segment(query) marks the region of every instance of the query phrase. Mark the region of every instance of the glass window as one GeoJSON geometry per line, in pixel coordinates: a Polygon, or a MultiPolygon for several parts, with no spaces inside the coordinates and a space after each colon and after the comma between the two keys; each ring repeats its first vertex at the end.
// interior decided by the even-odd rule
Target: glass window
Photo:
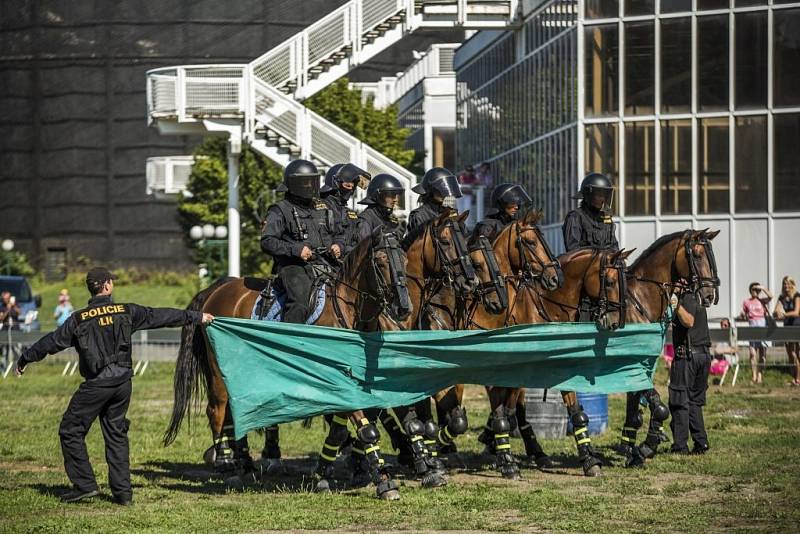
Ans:
{"type": "Polygon", "coordinates": [[[800,114],[777,114],[773,115],[774,133],[774,186],[773,209],[777,211],[800,211],[800,149],[800,114]]]}
{"type": "Polygon", "coordinates": [[[795,106],[800,105],[800,71],[797,67],[800,63],[800,21],[800,9],[791,9],[787,10],[774,10],[773,15],[773,102],[774,106],[795,106]]]}
{"type": "Polygon", "coordinates": [[[625,123],[625,215],[653,215],[655,211],[655,149],[654,122],[649,122],[625,123]]]}
{"type": "Polygon", "coordinates": [[[590,117],[616,115],[618,111],[618,100],[617,85],[619,65],[619,40],[617,24],[595,26],[586,26],[585,31],[585,116],[590,117]]]}
{"type": "Polygon", "coordinates": [[[691,120],[661,121],[661,211],[662,215],[673,214],[690,214],[692,210],[692,135],[691,120]]]}
{"type": "Polygon", "coordinates": [[[666,113],[687,113],[691,111],[692,72],[691,57],[691,18],[664,19],[661,22],[661,51],[662,55],[661,64],[661,112],[666,113]]]}
{"type": "Polygon", "coordinates": [[[692,10],[692,0],[661,0],[660,12],[663,13],[688,12],[692,10]]]}
{"type": "Polygon", "coordinates": [[[739,13],[735,14],[735,37],[736,41],[735,54],[735,108],[741,109],[766,108],[767,99],[767,12],[739,13]]]}
{"type": "Polygon", "coordinates": [[[587,19],[610,18],[617,18],[619,15],[619,4],[618,0],[585,0],[585,16],[587,19]]]}
{"type": "Polygon", "coordinates": [[[697,0],[697,10],[706,10],[721,9],[725,9],[729,8],[730,4],[729,0],[697,0]]]}
{"type": "Polygon", "coordinates": [[[763,5],[767,4],[767,0],[734,0],[735,7],[741,7],[752,6],[763,5]]]}
{"type": "Polygon", "coordinates": [[[654,110],[654,72],[655,68],[654,49],[654,22],[645,22],[628,23],[624,24],[625,32],[625,114],[652,114],[654,110]]]}
{"type": "Polygon", "coordinates": [[[654,14],[655,4],[655,0],[626,0],[624,8],[626,16],[645,15],[654,14]]]}
{"type": "MultiPolygon", "coordinates": [[[[618,184],[618,165],[617,161],[618,145],[618,123],[609,124],[592,124],[586,125],[585,134],[585,162],[584,169],[585,173],[598,172],[605,174],[611,178],[614,184],[618,184]]],[[[616,213],[618,202],[618,188],[615,187],[612,211],[616,213]]]]}
{"type": "Polygon", "coordinates": [[[727,110],[729,99],[729,64],[728,16],[697,17],[698,81],[698,107],[700,111],[727,110]]]}
{"type": "Polygon", "coordinates": [[[698,121],[698,183],[699,187],[698,212],[702,214],[715,213],[729,213],[729,150],[728,117],[702,119],[698,121]]]}
{"type": "Polygon", "coordinates": [[[765,116],[736,117],[735,138],[735,206],[736,212],[767,212],[767,120],[765,116]]]}

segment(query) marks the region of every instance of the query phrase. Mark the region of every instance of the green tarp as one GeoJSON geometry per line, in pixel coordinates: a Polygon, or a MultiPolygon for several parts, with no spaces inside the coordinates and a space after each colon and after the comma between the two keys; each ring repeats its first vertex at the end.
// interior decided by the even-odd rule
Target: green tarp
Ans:
{"type": "Polygon", "coordinates": [[[663,345],[663,330],[661,324],[631,324],[616,332],[600,331],[592,323],[551,323],[519,326],[487,331],[409,331],[365,333],[335,328],[227,318],[218,318],[206,328],[228,390],[237,439],[251,430],[327,413],[352,411],[358,409],[408,405],[456,383],[553,388],[591,393],[635,391],[652,387],[652,376],[663,345]]]}

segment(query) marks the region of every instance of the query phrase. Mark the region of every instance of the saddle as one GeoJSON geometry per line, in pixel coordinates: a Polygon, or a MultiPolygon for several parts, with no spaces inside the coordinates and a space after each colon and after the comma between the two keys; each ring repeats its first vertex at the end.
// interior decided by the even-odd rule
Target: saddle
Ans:
{"type": "MultiPolygon", "coordinates": [[[[274,279],[263,279],[264,285],[254,305],[250,319],[280,322],[282,321],[286,297],[286,290],[274,279]]],[[[315,280],[310,293],[308,310],[311,310],[309,316],[305,319],[305,324],[314,324],[320,317],[324,308],[326,299],[325,277],[319,275],[315,280]]]]}

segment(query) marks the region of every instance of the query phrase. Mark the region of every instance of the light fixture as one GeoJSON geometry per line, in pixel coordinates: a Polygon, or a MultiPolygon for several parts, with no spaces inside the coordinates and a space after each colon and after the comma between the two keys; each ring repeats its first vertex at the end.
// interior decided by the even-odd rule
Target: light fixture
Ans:
{"type": "Polygon", "coordinates": [[[226,226],[221,225],[217,225],[215,229],[214,236],[216,239],[220,239],[221,240],[226,238],[228,234],[228,230],[226,226]]]}
{"type": "Polygon", "coordinates": [[[189,231],[189,235],[191,239],[196,241],[200,240],[203,236],[203,229],[198,225],[194,225],[196,226],[191,227],[189,231]]]}
{"type": "Polygon", "coordinates": [[[215,229],[213,225],[209,224],[205,224],[202,228],[202,233],[204,238],[209,239],[213,238],[215,233],[215,229]]]}
{"type": "Polygon", "coordinates": [[[2,241],[2,250],[6,252],[11,252],[9,251],[13,250],[15,245],[13,240],[10,239],[6,239],[2,241]]]}

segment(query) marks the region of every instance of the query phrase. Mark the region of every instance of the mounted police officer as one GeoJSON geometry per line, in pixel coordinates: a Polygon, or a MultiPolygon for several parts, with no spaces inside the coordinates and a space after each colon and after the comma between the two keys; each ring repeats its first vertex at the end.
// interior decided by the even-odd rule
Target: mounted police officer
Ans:
{"type": "Polygon", "coordinates": [[[331,270],[331,266],[326,257],[339,258],[344,250],[343,236],[336,230],[333,212],[319,198],[319,173],[315,165],[310,161],[299,159],[291,162],[284,171],[284,181],[276,190],[286,193],[285,198],[269,208],[261,241],[262,250],[273,257],[275,270],[279,281],[286,293],[283,322],[303,324],[308,316],[312,286],[318,275],[331,270]]]}
{"type": "Polygon", "coordinates": [[[62,326],[42,338],[23,352],[16,364],[16,375],[21,376],[29,363],[42,360],[46,355],[56,353],[73,346],[79,355],[79,370],[85,380],[74,394],[62,419],[59,431],[65,469],[74,489],[61,497],[62,502],[75,502],[99,495],[98,487],[85,444],[85,437],[95,419],[99,416],[105,444],[105,453],[109,471],[109,481],[115,504],[132,505],[132,490],[130,481],[128,432],[129,424],[126,416],[131,397],[132,377],[131,337],[134,331],[172,326],[180,326],[196,322],[210,323],[214,318],[212,314],[167,308],[149,308],[130,303],[118,304],[112,300],[115,276],[106,269],[97,267],[89,271],[86,277],[86,283],[91,296],[87,307],[73,313],[62,326]]]}
{"type": "Polygon", "coordinates": [[[348,208],[348,204],[354,193],[356,187],[365,188],[367,183],[370,179],[370,174],[351,163],[341,164],[333,165],[326,173],[324,183],[320,190],[322,200],[334,214],[334,224],[342,236],[343,244],[342,256],[347,255],[360,239],[357,231],[358,215],[355,211],[348,208]]]}
{"type": "Polygon", "coordinates": [[[384,232],[393,232],[400,241],[404,234],[401,222],[393,213],[394,209],[398,206],[400,199],[405,193],[405,188],[399,179],[389,174],[377,174],[371,181],[368,187],[366,197],[358,203],[367,206],[358,216],[358,223],[357,232],[360,239],[367,238],[375,228],[382,228],[384,232]]]}
{"type": "Polygon", "coordinates": [[[572,198],[581,198],[579,207],[569,212],[566,217],[563,226],[563,235],[566,252],[581,247],[610,248],[618,251],[619,247],[615,232],[615,226],[610,213],[610,209],[614,188],[609,178],[602,174],[593,172],[588,175],[583,179],[579,193],[572,198]]]}
{"type": "Polygon", "coordinates": [[[411,189],[420,195],[420,201],[422,205],[412,211],[409,216],[408,223],[408,232],[412,231],[441,214],[446,208],[443,203],[447,197],[462,198],[462,192],[457,179],[447,168],[435,167],[427,171],[419,184],[411,189]]]}
{"type": "Polygon", "coordinates": [[[496,211],[488,216],[483,220],[476,224],[473,234],[473,240],[481,235],[487,237],[491,242],[500,232],[505,226],[516,220],[519,210],[532,204],[532,200],[522,186],[515,184],[505,183],[499,185],[493,190],[491,198],[492,204],[496,211]]]}

